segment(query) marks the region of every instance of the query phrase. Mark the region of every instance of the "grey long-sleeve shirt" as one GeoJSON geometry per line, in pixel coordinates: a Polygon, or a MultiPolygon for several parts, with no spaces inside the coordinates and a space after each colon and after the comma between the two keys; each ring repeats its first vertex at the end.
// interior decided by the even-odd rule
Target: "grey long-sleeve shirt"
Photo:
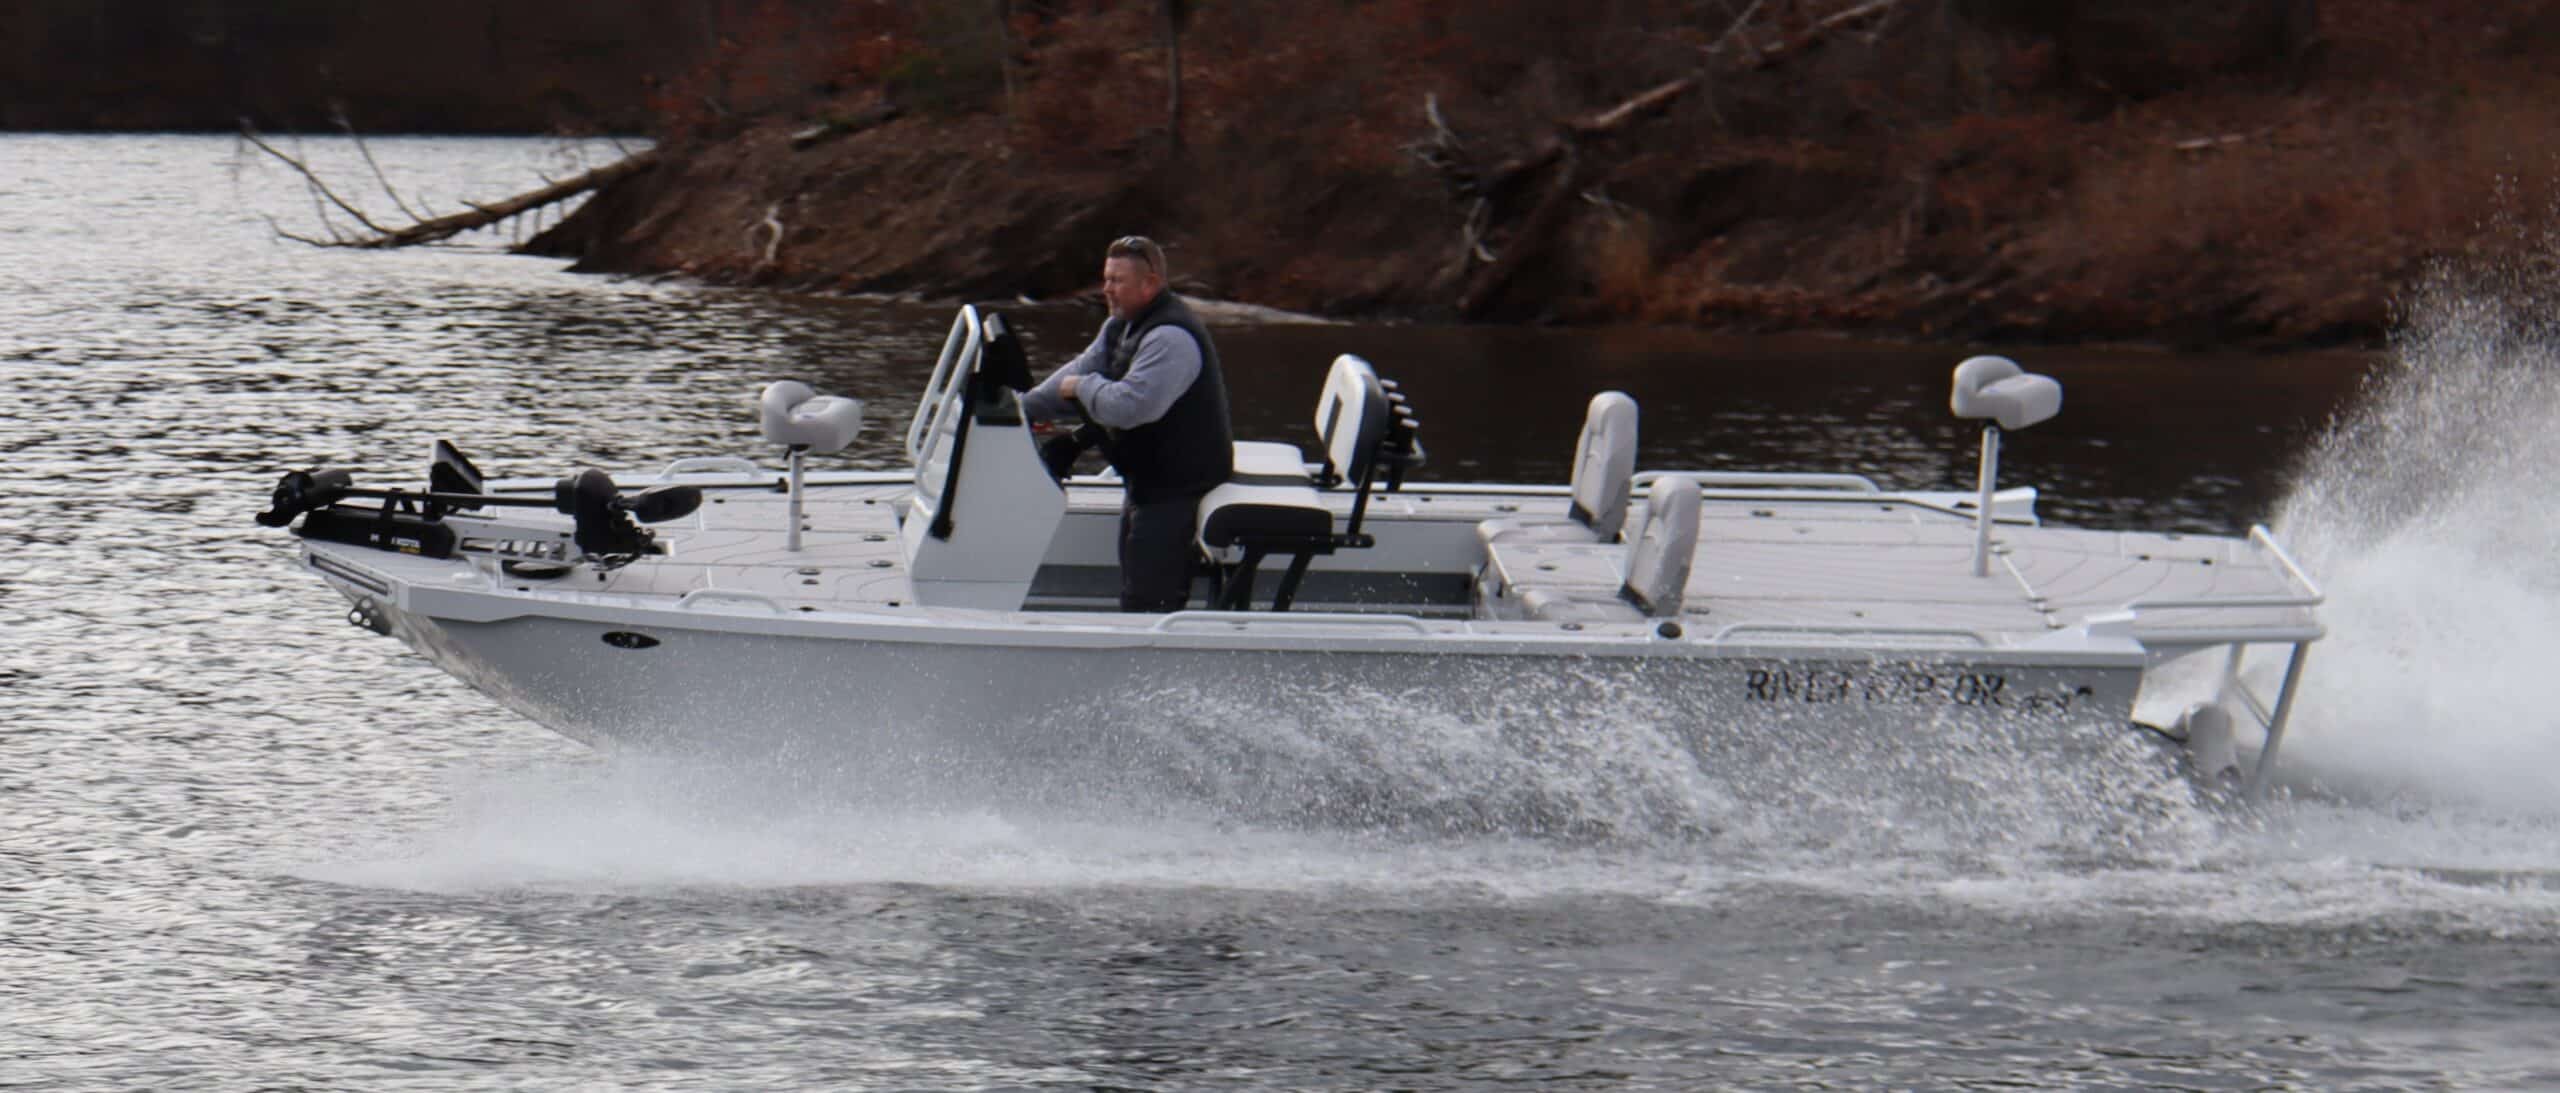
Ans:
{"type": "Polygon", "coordinates": [[[1159,326],[1143,335],[1126,373],[1117,381],[1104,378],[1099,371],[1108,360],[1110,351],[1101,334],[1080,354],[1021,397],[1025,414],[1034,421],[1054,419],[1066,413],[1069,401],[1058,393],[1063,377],[1081,374],[1076,399],[1088,419],[1108,427],[1122,429],[1148,424],[1161,418],[1199,376],[1202,364],[1199,346],[1189,333],[1175,327],[1159,326]]]}

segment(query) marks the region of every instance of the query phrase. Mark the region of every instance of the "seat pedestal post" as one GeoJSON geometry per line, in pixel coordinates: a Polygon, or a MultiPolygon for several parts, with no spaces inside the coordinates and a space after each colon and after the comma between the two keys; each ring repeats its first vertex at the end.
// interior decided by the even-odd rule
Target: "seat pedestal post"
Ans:
{"type": "Polygon", "coordinates": [[[1976,532],[1973,556],[1973,574],[1978,577],[1988,577],[1989,544],[1994,490],[1998,466],[2001,430],[1996,423],[1986,423],[1983,429],[1979,469],[1979,493],[1977,501],[1976,532]]]}
{"type": "Polygon", "coordinates": [[[803,498],[803,457],[806,445],[792,445],[788,450],[788,522],[786,538],[786,550],[794,552],[802,550],[803,498]]]}

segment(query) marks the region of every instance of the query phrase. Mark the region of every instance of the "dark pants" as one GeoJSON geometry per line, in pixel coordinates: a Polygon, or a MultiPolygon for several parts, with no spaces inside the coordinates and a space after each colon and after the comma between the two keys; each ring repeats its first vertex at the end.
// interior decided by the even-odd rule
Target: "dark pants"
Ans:
{"type": "Polygon", "coordinates": [[[1181,610],[1188,603],[1196,554],[1197,518],[1202,493],[1152,494],[1143,502],[1134,494],[1124,500],[1120,528],[1119,558],[1121,569],[1120,609],[1127,612],[1167,612],[1181,610]]]}

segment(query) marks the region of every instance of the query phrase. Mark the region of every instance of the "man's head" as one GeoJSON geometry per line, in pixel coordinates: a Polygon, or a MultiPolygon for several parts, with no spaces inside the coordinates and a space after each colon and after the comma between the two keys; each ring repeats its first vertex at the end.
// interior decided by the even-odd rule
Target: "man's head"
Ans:
{"type": "Polygon", "coordinates": [[[1168,269],[1161,246],[1144,236],[1126,236],[1114,241],[1107,250],[1103,274],[1103,295],[1111,317],[1126,320],[1145,310],[1165,287],[1168,269]]]}

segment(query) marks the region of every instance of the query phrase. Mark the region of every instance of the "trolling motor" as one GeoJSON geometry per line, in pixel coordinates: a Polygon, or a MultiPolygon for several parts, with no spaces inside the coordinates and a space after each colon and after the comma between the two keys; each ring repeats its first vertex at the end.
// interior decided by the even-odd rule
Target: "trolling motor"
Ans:
{"type": "Polygon", "coordinates": [[[546,508],[573,517],[573,541],[584,560],[611,569],[662,550],[643,526],[683,517],[697,510],[703,497],[697,486],[661,485],[625,497],[606,473],[589,468],[559,479],[549,497],[482,493],[479,473],[441,441],[427,491],[358,488],[347,470],[324,468],[284,473],[271,495],[269,508],[254,517],[261,526],[285,527],[302,517],[301,536],[439,558],[453,556],[459,538],[443,519],[448,513],[492,507],[546,508]],[[353,498],[380,501],[376,507],[343,504],[353,498]]]}

